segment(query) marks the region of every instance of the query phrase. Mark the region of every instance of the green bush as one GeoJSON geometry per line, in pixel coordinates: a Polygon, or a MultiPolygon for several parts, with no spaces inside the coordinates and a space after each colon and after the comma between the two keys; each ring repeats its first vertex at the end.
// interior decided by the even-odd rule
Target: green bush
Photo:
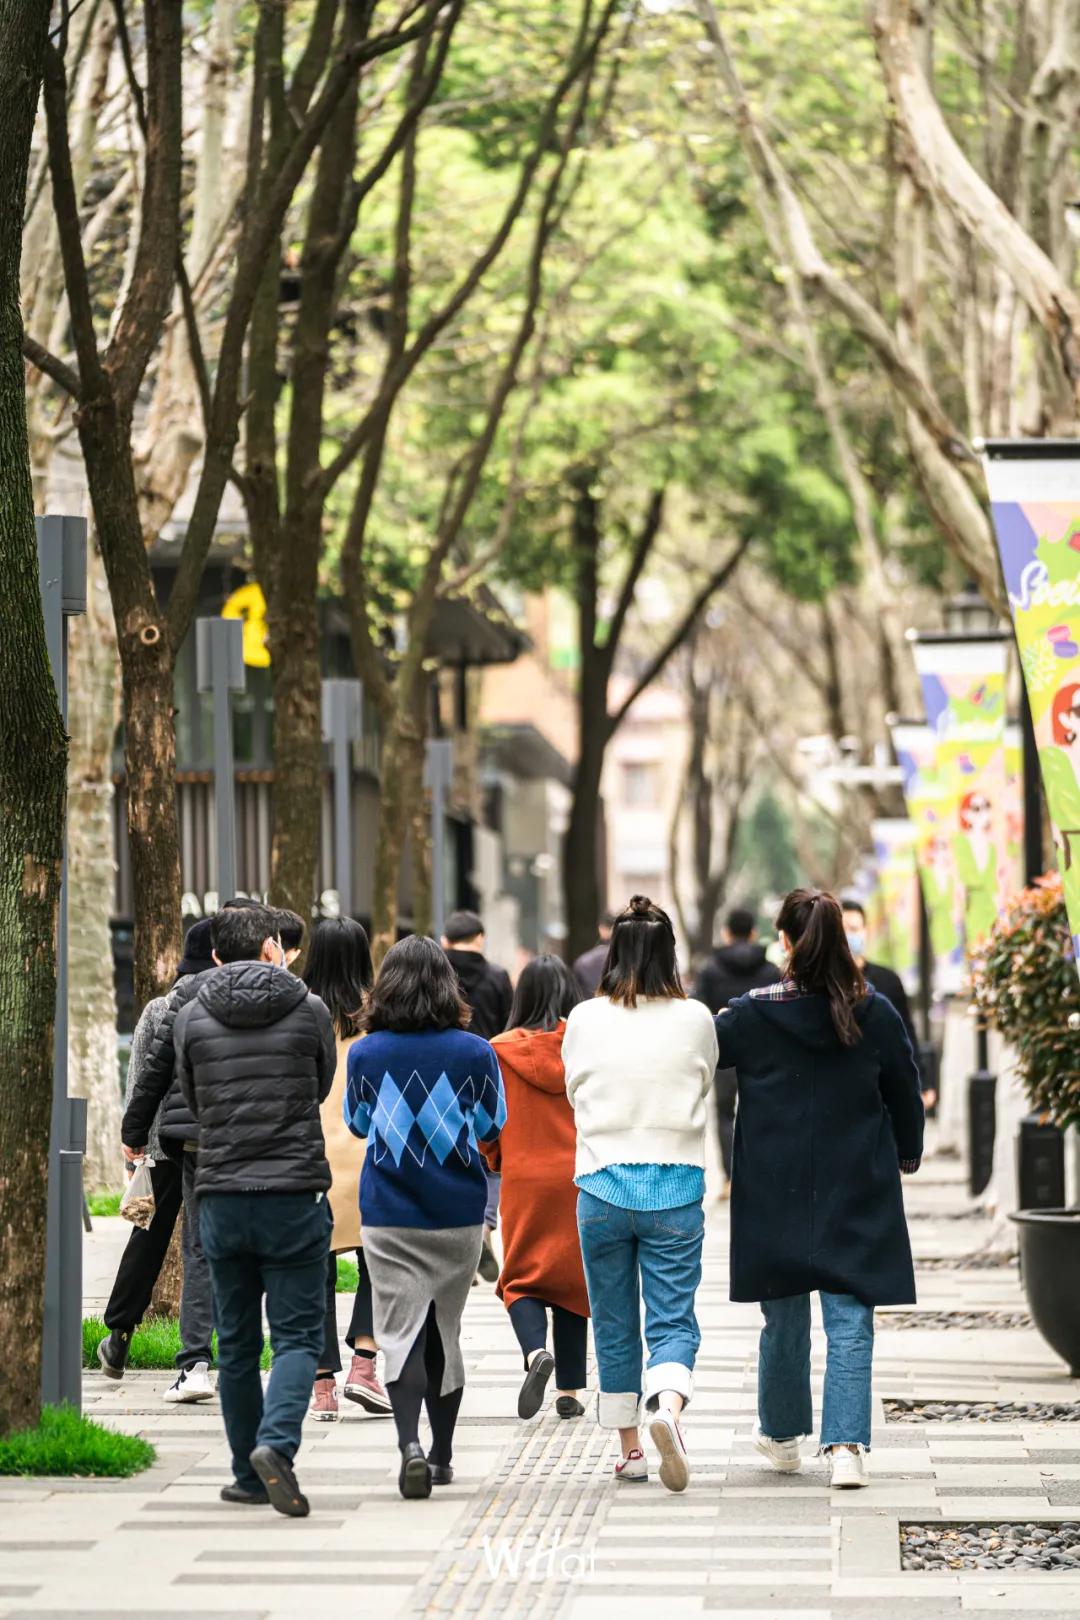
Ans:
{"type": "Polygon", "coordinates": [[[972,964],[976,1003],[1016,1052],[1022,1081],[1033,1107],[1048,1114],[1061,1127],[1080,1122],[1080,985],[1060,875],[1052,874],[1020,893],[994,925],[990,939],[972,964]],[[1078,1027],[1069,1027],[1074,1016],[1078,1027]]]}
{"type": "Polygon", "coordinates": [[[88,1196],[87,1203],[91,1217],[113,1217],[119,1214],[121,1193],[97,1193],[88,1196]]]}
{"type": "MultiPolygon", "coordinates": [[[[153,1317],[145,1320],[133,1335],[127,1365],[132,1370],[151,1370],[173,1369],[180,1349],[179,1324],[174,1317],[153,1317]]],[[[87,1367],[99,1368],[97,1349],[100,1342],[108,1336],[109,1331],[102,1320],[97,1318],[86,1318],[83,1322],[83,1364],[87,1367]]],[[[260,1365],[265,1370],[270,1367],[271,1357],[269,1344],[264,1340],[260,1365]]],[[[217,1342],[216,1333],[213,1340],[215,1356],[217,1342]]]]}
{"type": "Polygon", "coordinates": [[[127,1478],[150,1466],[156,1459],[155,1448],[142,1438],[116,1432],[80,1415],[70,1406],[47,1407],[42,1410],[40,1422],[35,1428],[16,1432],[0,1439],[0,1476],[88,1476],[108,1478],[127,1478]]]}
{"type": "Polygon", "coordinates": [[[355,1293],[358,1286],[358,1266],[356,1261],[338,1256],[337,1265],[336,1292],[341,1293],[355,1293]]]}

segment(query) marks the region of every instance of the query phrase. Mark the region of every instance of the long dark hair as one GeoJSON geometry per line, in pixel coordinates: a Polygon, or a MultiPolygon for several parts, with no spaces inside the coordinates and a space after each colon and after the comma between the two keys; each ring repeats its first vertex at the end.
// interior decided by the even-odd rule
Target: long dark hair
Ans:
{"type": "Polygon", "coordinates": [[[366,998],[361,1024],[362,1029],[368,1032],[383,1030],[400,1033],[410,1033],[432,1029],[466,1028],[471,1018],[471,1009],[462,996],[456,973],[441,947],[432,939],[419,935],[411,935],[398,942],[387,952],[374,985],[366,998]]]}
{"type": "Polygon", "coordinates": [[[862,1033],[855,1016],[855,1009],[867,996],[866,982],[851,953],[843,926],[843,913],[839,902],[831,893],[810,889],[797,889],[786,895],[775,924],[786,936],[790,947],[788,975],[803,993],[821,993],[827,997],[834,1030],[841,1044],[850,1047],[859,1043],[862,1033]]]}
{"type": "Polygon", "coordinates": [[[647,897],[636,894],[614,920],[607,956],[597,993],[627,1007],[635,1007],[639,996],[684,999],[686,994],[678,972],[674,931],[669,915],[647,897]]]}
{"type": "Polygon", "coordinates": [[[345,1039],[360,1033],[364,998],[375,980],[368,935],[359,923],[348,917],[322,919],[313,930],[304,977],[307,985],[326,1005],[338,1036],[345,1039]]]}
{"type": "Polygon", "coordinates": [[[575,975],[559,957],[543,954],[529,961],[522,971],[516,986],[507,1029],[525,1028],[552,1031],[582,999],[581,988],[575,975]]]}

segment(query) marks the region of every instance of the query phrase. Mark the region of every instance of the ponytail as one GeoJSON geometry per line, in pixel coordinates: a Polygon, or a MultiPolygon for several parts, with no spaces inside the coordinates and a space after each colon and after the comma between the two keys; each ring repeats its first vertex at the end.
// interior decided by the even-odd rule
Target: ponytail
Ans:
{"type": "Polygon", "coordinates": [[[839,902],[828,892],[800,888],[787,894],[777,919],[777,928],[785,933],[790,946],[788,974],[802,993],[817,993],[826,995],[834,1031],[840,1043],[848,1048],[857,1045],[862,1037],[854,1010],[867,994],[866,982],[850,951],[843,926],[843,915],[839,902]]]}

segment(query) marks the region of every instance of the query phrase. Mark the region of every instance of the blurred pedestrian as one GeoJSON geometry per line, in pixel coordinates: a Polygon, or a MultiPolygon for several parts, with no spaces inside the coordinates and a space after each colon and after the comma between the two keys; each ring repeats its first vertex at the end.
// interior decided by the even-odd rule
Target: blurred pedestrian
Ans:
{"type": "Polygon", "coordinates": [[[327,1009],[286,966],[273,912],[248,908],[220,912],[213,922],[213,946],[219,965],[176,1019],[175,1042],[180,1087],[201,1131],[196,1184],[203,1240],[212,1275],[219,1346],[219,1393],[232,1455],[234,1481],[220,1493],[225,1501],[248,1504],[267,1501],[284,1516],[305,1517],[310,1509],[292,1470],[325,1334],[326,1277],[332,1220],[327,1195],[331,1181],[318,1109],[333,1085],[337,1050],[327,1009]],[[265,1398],[259,1372],[264,1295],[273,1359],[265,1398]]]}
{"type": "Polygon", "coordinates": [[[675,936],[669,916],[646,897],[636,895],[615,919],[607,964],[595,998],[579,1004],[569,1015],[563,1045],[568,1097],[576,1113],[578,1221],[600,1379],[598,1421],[619,1431],[621,1457],[614,1472],[621,1481],[645,1480],[648,1469],[638,1433],[642,1386],[641,1302],[644,1298],[648,1366],[643,1384],[650,1437],[661,1457],[660,1480],[669,1490],[682,1491],[689,1482],[689,1463],[679,1419],[693,1392],[693,1369],[700,1340],[694,1304],[701,1273],[706,1102],[718,1058],[714,1023],[706,1007],[686,997],[676,965],[675,936]]]}
{"type": "Polygon", "coordinates": [[[311,1415],[318,1421],[335,1421],[340,1414],[336,1375],[342,1371],[337,1318],[337,1262],[340,1254],[355,1253],[358,1281],[345,1340],[353,1353],[344,1395],[372,1415],[389,1416],[391,1402],[377,1376],[371,1281],[363,1248],[359,1208],[359,1183],[366,1143],[356,1141],[344,1118],[348,1053],[354,1041],[360,1037],[363,1002],[375,979],[367,933],[353,918],[325,918],[314,928],[304,977],[309,988],[324,1002],[333,1022],[337,1044],[337,1064],[333,1086],[321,1109],[324,1140],[332,1177],[330,1199],[333,1227],[327,1276],[325,1344],[314,1387],[311,1415]]]}
{"type": "Polygon", "coordinates": [[[531,1419],[540,1409],[552,1373],[556,1380],[556,1410],[561,1419],[581,1416],[585,1410],[578,1397],[586,1382],[588,1301],[577,1229],[574,1172],[576,1137],[574,1116],[567,1099],[561,1051],[566,1018],[582,997],[573,972],[557,956],[541,955],[526,965],[517,982],[507,1031],[493,1040],[505,1087],[507,1120],[499,1139],[481,1148],[489,1168],[502,1174],[503,1261],[498,1288],[524,1356],[526,1374],[518,1398],[518,1416],[531,1419]],[[547,1349],[549,1311],[551,1316],[554,1355],[547,1349]]]}
{"type": "Polygon", "coordinates": [[[721,1062],[737,1069],[739,1098],[734,1149],[731,1255],[731,1299],[760,1302],[764,1318],[759,1350],[757,1447],[781,1473],[801,1467],[800,1440],[813,1430],[810,1382],[810,1293],[819,1292],[828,1346],[820,1440],[836,1488],[866,1485],[864,1457],[871,1441],[871,1387],[874,1306],[915,1302],[914,1278],[900,1177],[919,1168],[924,1120],[917,1066],[902,1020],[890,1002],[867,985],[850,952],[838,901],[827,893],[803,888],[787,895],[776,922],[789,960],[784,981],[741,998],[716,1020],[721,1062]]]}
{"type": "MultiPolygon", "coordinates": [[[[732,1000],[753,990],[776,983],[781,977],[779,970],[767,960],[765,948],[758,943],[754,911],[740,907],[729,911],[722,935],[722,942],[701,969],[691,994],[715,1015],[726,1008],[732,1000]]],[[[724,1179],[720,1198],[730,1198],[736,1095],[735,1071],[722,1066],[717,1069],[714,1084],[719,1141],[724,1179]]]]}
{"type": "MultiPolygon", "coordinates": [[[[841,900],[844,928],[852,955],[866,982],[891,1003],[901,1018],[918,1062],[920,1048],[907,992],[899,975],[886,965],[867,959],[867,920],[864,905],[857,896],[845,895],[841,900]]],[[[936,1101],[936,1093],[931,1090],[923,1093],[925,1107],[932,1107],[936,1101]]]]}
{"type": "Polygon", "coordinates": [[[363,1014],[364,1040],[355,1042],[349,1051],[346,1118],[355,1136],[369,1140],[359,1189],[364,1241],[374,1292],[374,1335],[384,1355],[386,1384],[396,1422],[401,1458],[398,1489],[406,1499],[429,1497],[433,1485],[451,1483],[453,1438],[465,1377],[459,1339],[461,1316],[480,1256],[486,1188],[479,1144],[496,1139],[507,1115],[498,1063],[489,1043],[468,1032],[469,1012],[448,957],[428,938],[410,935],[388,951],[363,1014]],[[420,1408],[426,1407],[433,1440],[427,1457],[419,1441],[420,1408]]]}
{"type": "Polygon", "coordinates": [[[598,926],[598,942],[576,958],[573,968],[585,997],[596,995],[607,957],[615,914],[608,910],[601,915],[598,926]]]}

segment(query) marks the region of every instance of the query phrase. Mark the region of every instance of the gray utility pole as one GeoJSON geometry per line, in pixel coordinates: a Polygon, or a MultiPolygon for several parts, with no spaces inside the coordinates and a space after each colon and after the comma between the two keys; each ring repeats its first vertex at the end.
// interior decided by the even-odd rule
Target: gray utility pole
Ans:
{"type": "Polygon", "coordinates": [[[196,620],[196,654],[198,691],[212,694],[213,720],[213,761],[217,856],[217,878],[219,905],[236,894],[237,868],[235,816],[235,779],[233,750],[231,694],[246,690],[246,674],[243,659],[243,637],[241,621],[205,616],[196,620]]]}
{"type": "Polygon", "coordinates": [[[322,738],[331,744],[333,774],[334,836],[334,880],[339,899],[339,915],[352,917],[354,906],[352,847],[352,746],[363,739],[362,683],[357,679],[325,679],[322,684],[322,738]]]}
{"type": "Polygon", "coordinates": [[[426,743],[424,785],[431,793],[432,887],[433,903],[433,931],[437,940],[443,936],[446,915],[445,844],[446,800],[452,779],[453,761],[453,743],[446,739],[431,739],[426,743]]]}
{"type": "MultiPolygon", "coordinates": [[[[42,1374],[42,1400],[49,1404],[67,1403],[81,1412],[83,1159],[86,1143],[86,1099],[68,1097],[67,866],[65,835],[57,941],[57,985],[54,1036],[53,1100],[50,1132],[42,1374]]],[[[67,727],[67,618],[86,611],[87,523],[80,517],[47,516],[36,519],[40,585],[47,643],[63,721],[67,727]]]]}

